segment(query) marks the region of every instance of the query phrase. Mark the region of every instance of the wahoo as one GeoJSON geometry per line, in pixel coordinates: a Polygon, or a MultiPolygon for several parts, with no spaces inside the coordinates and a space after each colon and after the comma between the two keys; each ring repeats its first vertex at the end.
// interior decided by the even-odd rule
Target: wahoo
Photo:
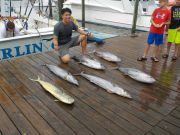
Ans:
{"type": "Polygon", "coordinates": [[[94,59],[91,59],[85,56],[74,56],[71,58],[86,66],[90,68],[101,70],[104,70],[105,68],[105,66],[101,64],[98,60],[94,59]]]}
{"type": "Polygon", "coordinates": [[[105,80],[102,78],[95,76],[86,74],[82,72],[81,71],[80,75],[85,78],[91,82],[104,89],[108,91],[106,92],[112,93],[128,98],[132,98],[130,94],[123,89],[117,85],[110,82],[106,80],[105,80]]]}

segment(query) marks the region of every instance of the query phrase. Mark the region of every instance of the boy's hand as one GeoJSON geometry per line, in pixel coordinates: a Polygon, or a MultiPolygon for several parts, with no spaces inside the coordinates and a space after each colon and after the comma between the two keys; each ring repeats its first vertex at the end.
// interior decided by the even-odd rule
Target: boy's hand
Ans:
{"type": "Polygon", "coordinates": [[[164,24],[164,23],[162,23],[158,25],[160,26],[158,27],[162,27],[164,24]]]}
{"type": "Polygon", "coordinates": [[[180,27],[179,28],[178,26],[177,31],[180,31],[180,27]]]}
{"type": "Polygon", "coordinates": [[[152,24],[155,26],[153,27],[160,28],[160,25],[158,24],[154,24],[156,23],[152,24]]]}

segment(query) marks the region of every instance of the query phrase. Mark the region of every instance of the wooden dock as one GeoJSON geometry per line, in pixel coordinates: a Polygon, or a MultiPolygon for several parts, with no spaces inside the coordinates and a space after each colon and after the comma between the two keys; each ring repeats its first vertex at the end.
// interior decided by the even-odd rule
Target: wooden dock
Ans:
{"type": "MultiPolygon", "coordinates": [[[[161,59],[159,63],[152,63],[150,59],[146,62],[136,62],[136,58],[142,54],[146,40],[146,33],[136,38],[122,37],[118,37],[107,40],[104,46],[88,45],[89,49],[106,50],[118,55],[122,58],[121,67],[135,67],[150,74],[158,81],[152,85],[148,85],[137,82],[128,77],[122,75],[119,71],[115,70],[97,71],[72,62],[69,65],[59,64],[59,60],[57,54],[54,52],[50,52],[28,56],[14,60],[4,61],[0,63],[0,134],[7,135],[40,135],[111,135],[180,135],[180,59],[172,63],[170,59],[166,60],[161,59]],[[78,76],[77,78],[80,83],[79,87],[73,85],[59,78],[50,72],[46,67],[42,66],[44,63],[58,65],[73,73],[84,71],[87,73],[99,76],[118,84],[132,95],[133,99],[131,100],[112,94],[107,93],[106,91],[92,84],[83,78],[78,76]],[[50,82],[59,87],[63,87],[70,96],[74,97],[75,101],[74,105],[66,105],[60,102],[56,102],[54,97],[45,91],[43,89],[38,83],[29,80],[29,77],[36,79],[38,74],[42,80],[50,82]]],[[[108,67],[114,67],[117,65],[105,61],[96,57],[98,59],[108,67]]],[[[71,50],[72,54],[79,54],[80,47],[78,47],[71,50]]]]}

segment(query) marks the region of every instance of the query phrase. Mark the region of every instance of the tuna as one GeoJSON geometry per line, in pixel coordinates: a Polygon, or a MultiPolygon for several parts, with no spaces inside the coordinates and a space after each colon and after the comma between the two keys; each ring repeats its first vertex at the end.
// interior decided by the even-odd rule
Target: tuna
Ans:
{"type": "Polygon", "coordinates": [[[79,56],[76,56],[72,57],[73,59],[86,66],[90,68],[96,69],[99,70],[105,70],[105,66],[101,64],[98,60],[89,58],[86,56],[81,56],[77,57],[79,56]]]}
{"type": "Polygon", "coordinates": [[[54,65],[45,64],[46,67],[52,72],[56,75],[65,80],[69,82],[78,86],[79,84],[77,80],[72,74],[61,68],[54,65]]]}
{"type": "Polygon", "coordinates": [[[152,76],[151,76],[139,70],[132,68],[118,68],[120,71],[126,75],[127,75],[133,79],[140,82],[145,83],[150,83],[148,84],[153,83],[156,81],[152,76]]]}

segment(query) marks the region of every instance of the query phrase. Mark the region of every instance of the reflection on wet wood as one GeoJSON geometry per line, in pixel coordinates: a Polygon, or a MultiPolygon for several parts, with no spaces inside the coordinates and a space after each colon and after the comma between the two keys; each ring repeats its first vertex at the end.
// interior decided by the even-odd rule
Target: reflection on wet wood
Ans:
{"type": "MultiPolygon", "coordinates": [[[[109,51],[117,55],[122,58],[122,63],[118,65],[122,67],[130,67],[139,69],[153,76],[158,81],[154,84],[150,85],[140,83],[122,74],[117,70],[112,70],[108,69],[104,71],[98,71],[91,69],[72,61],[68,65],[64,64],[60,64],[58,56],[55,52],[48,52],[46,53],[33,55],[15,60],[0,62],[0,112],[1,116],[0,121],[0,134],[18,134],[37,135],[35,134],[50,135],[56,134],[63,135],[169,135],[171,134],[178,135],[180,132],[180,60],[173,62],[169,59],[168,60],[160,59],[160,63],[153,63],[149,60],[146,62],[141,63],[136,61],[136,58],[142,54],[146,38],[146,34],[142,34],[140,37],[134,38],[130,38],[118,37],[107,40],[104,46],[97,46],[93,44],[87,46],[90,51],[95,49],[100,50],[109,51]],[[109,94],[100,88],[90,83],[86,80],[78,76],[77,77],[81,86],[77,87],[59,78],[50,72],[46,67],[42,66],[45,63],[57,65],[62,67],[74,74],[84,71],[90,74],[96,75],[113,82],[119,85],[131,94],[133,98],[132,100],[127,99],[113,94],[109,94]],[[71,107],[59,102],[54,102],[55,98],[48,93],[44,91],[40,85],[29,80],[28,77],[37,78],[38,74],[43,80],[64,88],[68,94],[72,96],[75,100],[75,104],[71,107]]],[[[111,63],[92,55],[94,57],[106,65],[106,67],[116,67],[117,64],[111,63]]],[[[71,50],[71,54],[80,55],[80,48],[76,47],[71,50]]]]}

